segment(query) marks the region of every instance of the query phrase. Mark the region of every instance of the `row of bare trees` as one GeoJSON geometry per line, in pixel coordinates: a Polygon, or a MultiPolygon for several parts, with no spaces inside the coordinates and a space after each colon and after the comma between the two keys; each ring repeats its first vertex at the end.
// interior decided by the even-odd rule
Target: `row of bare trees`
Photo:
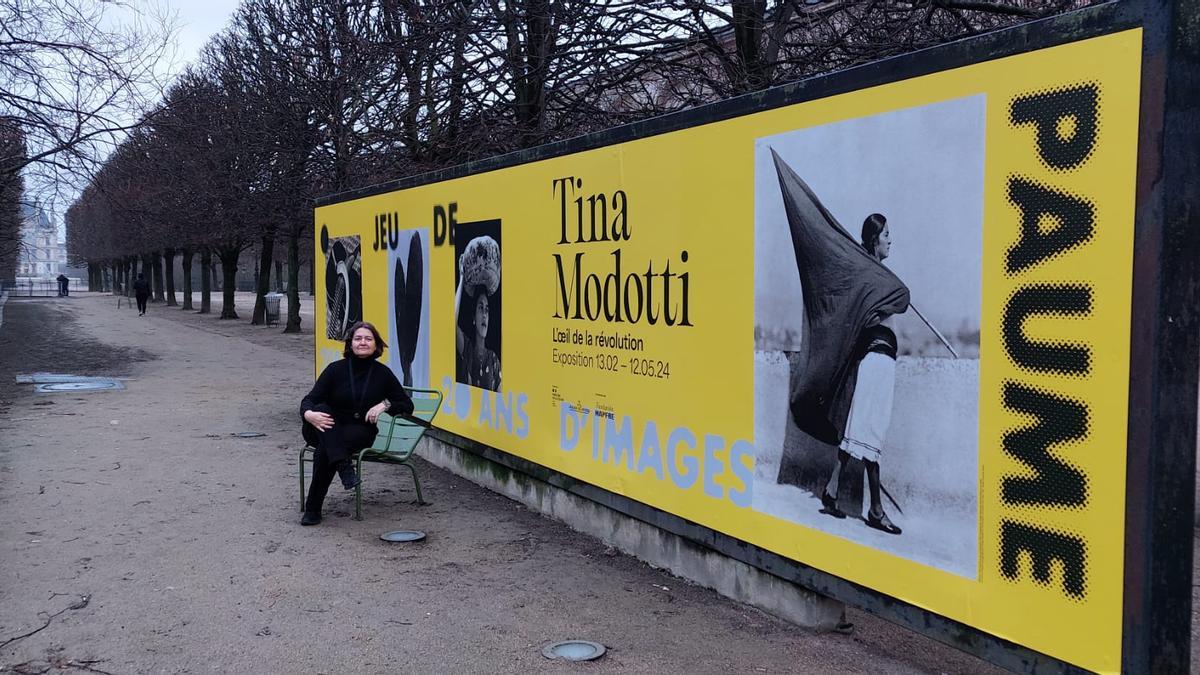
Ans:
{"type": "Polygon", "coordinates": [[[73,256],[87,261],[97,284],[108,273],[122,289],[137,266],[149,272],[158,298],[175,305],[174,257],[183,257],[183,308],[192,309],[191,267],[199,257],[202,313],[210,309],[209,286],[215,256],[224,275],[222,318],[237,318],[232,296],[239,257],[250,247],[259,253],[258,297],[251,322],[262,323],[276,247],[286,247],[289,307],[285,332],[300,331],[298,280],[301,259],[312,250],[311,204],[314,197],[466,162],[765,88],[778,83],[893,55],[1085,4],[1074,0],[923,0],[891,1],[733,0],[726,2],[671,0],[244,0],[227,29],[208,44],[200,62],[184,73],[109,158],[67,214],[68,246],[73,256]]]}

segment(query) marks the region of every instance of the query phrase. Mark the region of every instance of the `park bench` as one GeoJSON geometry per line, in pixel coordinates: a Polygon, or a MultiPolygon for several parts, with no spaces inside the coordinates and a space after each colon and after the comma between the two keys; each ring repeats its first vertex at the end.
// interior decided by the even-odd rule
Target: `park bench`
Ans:
{"type": "MultiPolygon", "coordinates": [[[[405,387],[414,402],[414,410],[411,416],[393,416],[385,413],[380,415],[376,423],[378,433],[371,446],[359,451],[355,458],[357,472],[361,479],[355,490],[355,520],[361,520],[362,486],[366,479],[363,469],[363,462],[402,465],[408,468],[412,475],[418,504],[424,504],[419,479],[412,461],[415,448],[436,415],[442,402],[442,393],[437,390],[405,387]]],[[[300,507],[304,508],[306,483],[304,466],[305,462],[312,462],[315,448],[307,445],[300,451],[299,462],[300,490],[300,507]]]]}

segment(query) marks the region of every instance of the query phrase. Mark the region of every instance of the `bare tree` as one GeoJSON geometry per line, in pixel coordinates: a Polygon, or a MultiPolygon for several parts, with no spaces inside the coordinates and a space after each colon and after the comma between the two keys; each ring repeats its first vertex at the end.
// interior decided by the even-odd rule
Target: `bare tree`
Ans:
{"type": "Polygon", "coordinates": [[[137,120],[146,103],[158,95],[155,68],[173,38],[172,21],[149,12],[100,0],[0,0],[0,116],[17,120],[25,136],[27,151],[22,157],[0,158],[0,171],[25,173],[26,180],[49,185],[71,182],[67,179],[91,171],[137,120]],[[126,12],[124,21],[112,19],[113,10],[126,12]]]}
{"type": "Polygon", "coordinates": [[[468,103],[456,112],[462,118],[453,122],[468,130],[452,148],[453,163],[523,147],[528,147],[657,113],[647,107],[634,114],[629,106],[613,105],[612,95],[622,84],[641,77],[640,59],[662,44],[661,21],[645,8],[646,3],[617,0],[578,2],[567,0],[485,0],[467,5],[471,8],[452,28],[463,32],[461,58],[447,71],[465,70],[463,97],[468,103]]]}
{"type": "Polygon", "coordinates": [[[19,125],[12,118],[0,118],[0,279],[9,279],[15,276],[17,259],[20,251],[21,233],[20,205],[23,191],[23,182],[19,170],[14,170],[14,166],[22,162],[25,154],[24,136],[19,125]]]}
{"type": "Polygon", "coordinates": [[[651,56],[659,98],[682,108],[734,96],[800,78],[834,71],[1095,3],[1088,0],[872,0],[864,2],[845,0],[732,0],[723,3],[704,0],[657,0],[647,4],[647,11],[654,13],[664,35],[674,36],[672,46],[651,56]]]}
{"type": "Polygon", "coordinates": [[[385,94],[399,68],[379,46],[378,3],[349,0],[248,0],[239,9],[230,31],[216,40],[210,53],[213,71],[235,102],[246,125],[241,147],[258,159],[252,176],[246,176],[253,204],[250,219],[256,227],[254,237],[259,253],[259,286],[252,323],[261,323],[265,318],[264,296],[269,287],[269,271],[276,239],[287,240],[289,312],[285,332],[300,331],[298,287],[300,247],[311,243],[311,202],[313,195],[378,181],[376,155],[385,140],[369,121],[387,115],[385,94]]]}

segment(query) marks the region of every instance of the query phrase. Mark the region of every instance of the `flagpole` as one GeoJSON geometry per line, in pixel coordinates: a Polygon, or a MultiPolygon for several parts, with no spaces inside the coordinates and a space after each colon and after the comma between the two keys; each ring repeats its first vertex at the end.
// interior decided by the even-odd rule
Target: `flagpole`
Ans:
{"type": "Polygon", "coordinates": [[[916,314],[929,328],[947,349],[948,349],[955,359],[959,358],[958,354],[946,339],[921,313],[911,302],[909,306],[916,314]]]}

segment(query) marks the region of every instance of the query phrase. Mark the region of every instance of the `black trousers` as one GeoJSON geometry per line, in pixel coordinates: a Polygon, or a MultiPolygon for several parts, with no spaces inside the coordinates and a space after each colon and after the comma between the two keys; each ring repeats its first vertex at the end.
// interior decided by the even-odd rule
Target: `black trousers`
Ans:
{"type": "MultiPolygon", "coordinates": [[[[313,476],[306,499],[305,512],[320,512],[329,488],[340,464],[351,459],[355,453],[371,444],[377,434],[377,428],[373,425],[361,422],[337,422],[323,433],[305,421],[303,430],[304,440],[316,448],[313,465],[313,476]]],[[[331,410],[326,406],[322,405],[314,407],[314,410],[331,414],[331,410]]]]}
{"type": "Polygon", "coordinates": [[[144,295],[138,294],[136,296],[137,306],[140,313],[144,313],[147,309],[147,305],[148,295],[144,295]]]}

